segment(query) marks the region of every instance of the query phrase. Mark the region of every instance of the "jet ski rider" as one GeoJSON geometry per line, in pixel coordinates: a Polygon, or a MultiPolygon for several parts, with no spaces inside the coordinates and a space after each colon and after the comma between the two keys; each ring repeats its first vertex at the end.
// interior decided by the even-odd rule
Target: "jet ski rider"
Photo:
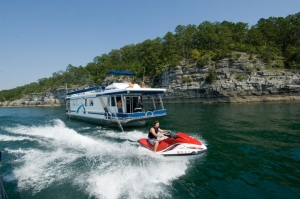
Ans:
{"type": "Polygon", "coordinates": [[[163,137],[165,136],[162,134],[158,134],[158,132],[166,133],[168,132],[172,132],[169,130],[163,130],[159,128],[159,123],[160,122],[156,121],[152,124],[154,125],[150,128],[148,135],[148,140],[153,146],[154,144],[154,151],[155,153],[157,149],[159,144],[159,140],[156,138],[163,137]]]}

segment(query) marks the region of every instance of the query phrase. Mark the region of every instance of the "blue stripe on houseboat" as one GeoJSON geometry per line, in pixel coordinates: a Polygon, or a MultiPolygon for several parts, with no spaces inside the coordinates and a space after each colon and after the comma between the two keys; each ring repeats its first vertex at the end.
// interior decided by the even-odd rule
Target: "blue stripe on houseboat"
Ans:
{"type": "Polygon", "coordinates": [[[153,111],[153,115],[159,115],[166,114],[166,109],[161,109],[163,110],[157,110],[153,111]]]}
{"type": "Polygon", "coordinates": [[[95,112],[89,111],[86,113],[90,114],[101,115],[105,115],[105,112],[95,112]]]}

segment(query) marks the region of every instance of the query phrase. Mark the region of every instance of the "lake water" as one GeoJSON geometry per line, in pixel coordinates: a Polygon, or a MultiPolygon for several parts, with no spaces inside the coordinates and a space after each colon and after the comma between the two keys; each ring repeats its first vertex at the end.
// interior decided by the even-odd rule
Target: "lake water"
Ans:
{"type": "Polygon", "coordinates": [[[142,137],[146,138],[150,123],[144,127],[124,128],[124,132],[117,128],[103,127],[75,120],[69,120],[64,113],[64,107],[44,108],[0,108],[0,149],[2,153],[2,171],[4,187],[10,199],[40,199],[53,198],[76,199],[89,198],[93,199],[102,198],[114,199],[119,198],[274,198],[300,198],[300,103],[252,103],[250,104],[165,104],[168,115],[159,120],[161,129],[169,129],[173,132],[182,131],[199,139],[207,145],[208,151],[203,157],[190,160],[170,161],[139,146],[137,140],[142,137]]]}

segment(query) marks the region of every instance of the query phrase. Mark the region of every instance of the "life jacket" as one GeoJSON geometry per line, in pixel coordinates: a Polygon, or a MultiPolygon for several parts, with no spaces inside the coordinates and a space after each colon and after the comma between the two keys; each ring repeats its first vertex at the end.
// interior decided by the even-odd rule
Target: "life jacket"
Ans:
{"type": "MultiPolygon", "coordinates": [[[[157,138],[149,131],[151,130],[149,130],[148,137],[150,139],[152,139],[157,138]]],[[[155,130],[156,135],[158,132],[158,128],[152,127],[150,129],[152,128],[156,129],[155,130]]]]}

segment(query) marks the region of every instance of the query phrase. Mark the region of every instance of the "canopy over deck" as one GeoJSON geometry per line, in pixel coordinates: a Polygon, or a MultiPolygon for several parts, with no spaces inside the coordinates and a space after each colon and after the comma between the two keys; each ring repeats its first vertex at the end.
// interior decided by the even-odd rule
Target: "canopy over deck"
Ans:
{"type": "Polygon", "coordinates": [[[135,76],[135,73],[127,71],[121,71],[113,70],[108,72],[107,71],[106,76],[109,75],[122,75],[135,76]]]}

